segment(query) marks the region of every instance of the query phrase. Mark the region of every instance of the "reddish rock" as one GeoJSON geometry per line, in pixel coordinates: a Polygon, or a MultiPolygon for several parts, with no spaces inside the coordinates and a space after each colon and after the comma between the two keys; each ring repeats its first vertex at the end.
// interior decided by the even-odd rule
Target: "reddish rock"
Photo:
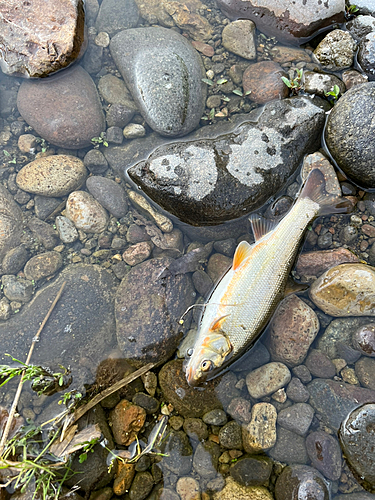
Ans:
{"type": "Polygon", "coordinates": [[[142,241],[144,242],[137,243],[127,248],[123,254],[123,260],[129,265],[134,266],[144,261],[150,257],[153,247],[152,242],[148,241],[142,241]]]}
{"type": "Polygon", "coordinates": [[[32,0],[21,2],[17,0],[8,0],[0,3],[0,20],[1,26],[0,43],[1,49],[0,66],[3,72],[10,75],[29,77],[42,77],[66,67],[78,57],[84,42],[84,9],[82,0],[32,0]]]}
{"type": "Polygon", "coordinates": [[[129,446],[136,438],[139,432],[142,428],[146,419],[146,411],[142,408],[129,402],[128,400],[124,399],[118,403],[110,415],[110,419],[112,426],[112,430],[116,443],[120,445],[129,446]]]}
{"type": "Polygon", "coordinates": [[[369,224],[364,224],[362,227],[362,231],[363,233],[371,238],[375,237],[375,226],[373,226],[369,224]]]}
{"type": "Polygon", "coordinates": [[[204,55],[208,57],[212,57],[214,54],[214,48],[211,46],[203,42],[197,41],[192,41],[192,44],[196,50],[200,52],[204,55]]]}
{"type": "Polygon", "coordinates": [[[284,98],[288,97],[289,91],[288,87],[283,82],[281,79],[282,76],[287,76],[282,67],[278,64],[272,61],[263,61],[251,65],[246,69],[243,75],[243,89],[244,93],[250,92],[249,97],[251,100],[259,104],[263,104],[269,101],[276,99],[284,98]]]}
{"type": "Polygon", "coordinates": [[[330,268],[343,263],[354,262],[359,262],[358,257],[347,249],[343,248],[337,248],[339,249],[317,251],[313,252],[308,252],[300,254],[296,265],[296,272],[302,276],[315,276],[317,277],[330,268]]]}

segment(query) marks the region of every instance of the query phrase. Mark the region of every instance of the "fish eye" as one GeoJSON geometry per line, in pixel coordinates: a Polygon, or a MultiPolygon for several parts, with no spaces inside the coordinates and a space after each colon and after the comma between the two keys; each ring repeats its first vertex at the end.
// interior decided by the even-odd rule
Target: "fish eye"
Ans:
{"type": "Polygon", "coordinates": [[[213,369],[213,365],[212,361],[208,360],[204,360],[201,364],[201,367],[202,371],[207,372],[212,370],[213,369]]]}
{"type": "Polygon", "coordinates": [[[188,357],[191,357],[192,356],[194,351],[193,348],[189,348],[186,353],[188,357]]]}

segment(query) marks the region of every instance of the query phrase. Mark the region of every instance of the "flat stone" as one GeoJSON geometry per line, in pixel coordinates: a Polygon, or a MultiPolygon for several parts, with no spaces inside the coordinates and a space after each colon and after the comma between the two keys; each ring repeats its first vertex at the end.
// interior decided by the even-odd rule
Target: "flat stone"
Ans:
{"type": "Polygon", "coordinates": [[[256,23],[258,29],[269,36],[274,36],[280,41],[296,45],[304,43],[314,36],[317,31],[327,28],[335,23],[340,23],[344,22],[345,5],[344,0],[333,1],[324,6],[319,0],[315,0],[307,4],[304,0],[296,0],[294,3],[286,5],[284,1],[264,0],[257,1],[243,0],[218,0],[218,5],[226,16],[232,19],[244,18],[250,19],[256,23]]]}
{"type": "Polygon", "coordinates": [[[129,246],[122,255],[123,259],[128,265],[132,266],[136,266],[150,257],[153,247],[152,243],[148,241],[144,241],[133,245],[129,246]]]}
{"type": "Polygon", "coordinates": [[[249,93],[249,99],[259,104],[263,104],[272,100],[286,98],[289,94],[289,90],[280,77],[286,77],[287,75],[282,67],[277,63],[273,61],[262,61],[257,63],[248,66],[248,67],[243,74],[242,80],[244,93],[249,93]]]}
{"type": "Polygon", "coordinates": [[[218,461],[220,454],[220,450],[219,446],[215,443],[211,441],[208,441],[203,443],[199,443],[195,451],[193,459],[193,466],[196,472],[202,477],[206,479],[212,478],[216,475],[218,466],[218,461]]]}
{"type": "Polygon", "coordinates": [[[99,136],[105,129],[105,121],[100,100],[94,83],[90,76],[82,67],[77,65],[62,73],[46,79],[35,81],[24,81],[20,86],[17,97],[17,107],[22,117],[38,134],[49,142],[59,147],[70,149],[84,148],[91,145],[91,139],[99,136]]]}
{"type": "Polygon", "coordinates": [[[261,206],[272,194],[277,192],[297,167],[305,154],[315,148],[323,125],[324,111],[312,104],[310,100],[298,98],[279,100],[266,104],[261,115],[258,109],[248,115],[235,115],[232,123],[220,123],[216,126],[206,127],[191,135],[188,142],[171,143],[157,147],[148,158],[135,164],[134,159],[129,158],[132,166],[127,172],[136,184],[140,186],[151,199],[184,222],[195,225],[217,224],[243,215],[261,206]],[[285,120],[288,120],[288,133],[285,128],[285,120]]]}
{"type": "Polygon", "coordinates": [[[151,128],[162,135],[169,136],[178,136],[185,135],[197,127],[204,110],[206,94],[206,85],[201,81],[205,76],[205,71],[199,55],[187,40],[176,32],[162,28],[151,28],[129,29],[117,34],[110,42],[110,51],[115,62],[125,80],[142,115],[151,128]]]}
{"type": "Polygon", "coordinates": [[[241,500],[273,500],[273,497],[269,490],[263,486],[246,486],[238,484],[233,478],[229,476],[226,479],[224,488],[219,491],[214,493],[213,498],[215,500],[234,500],[232,499],[241,500]]]}
{"type": "Polygon", "coordinates": [[[247,375],[246,379],[246,383],[249,393],[253,398],[258,399],[271,394],[275,392],[279,389],[287,385],[291,379],[291,375],[289,370],[285,364],[278,362],[272,362],[254,370],[247,375]]]}
{"type": "Polygon", "coordinates": [[[254,486],[267,484],[272,471],[272,462],[268,457],[256,456],[246,456],[242,457],[230,467],[230,476],[239,484],[245,486],[254,486]]]}
{"type": "Polygon", "coordinates": [[[336,84],[339,88],[339,92],[340,96],[346,91],[345,83],[336,76],[331,74],[325,73],[319,73],[310,71],[306,71],[304,74],[304,88],[305,92],[325,97],[326,93],[331,92],[336,84]]]}
{"type": "Polygon", "coordinates": [[[282,427],[286,429],[296,433],[302,436],[306,435],[307,432],[311,424],[314,414],[314,410],[310,405],[303,403],[297,403],[285,409],[281,410],[278,414],[277,423],[282,427]]]}
{"type": "Polygon", "coordinates": [[[84,40],[84,26],[85,14],[82,0],[62,0],[58,2],[39,0],[30,0],[20,5],[19,0],[8,0],[0,5],[0,21],[2,25],[1,41],[3,50],[0,59],[0,66],[3,72],[12,76],[35,77],[44,77],[67,66],[76,60],[85,47],[84,40]]]}
{"type": "Polygon", "coordinates": [[[18,278],[13,275],[2,275],[2,289],[5,296],[8,300],[17,302],[26,303],[30,301],[32,296],[33,290],[33,285],[31,281],[23,278],[18,278]]]}
{"type": "Polygon", "coordinates": [[[258,403],[253,406],[251,414],[251,419],[249,423],[242,427],[242,434],[243,446],[246,452],[257,454],[268,450],[274,446],[276,442],[276,425],[277,413],[275,407],[269,403],[258,403]]]}
{"type": "Polygon", "coordinates": [[[327,271],[314,282],[310,288],[309,293],[310,299],[325,313],[335,317],[358,316],[370,316],[375,315],[375,270],[373,267],[358,263],[350,263],[348,264],[342,264],[327,271]]]}
{"type": "Polygon", "coordinates": [[[33,217],[29,220],[28,225],[29,229],[31,230],[36,241],[40,242],[46,250],[51,250],[58,245],[59,241],[58,235],[57,231],[53,227],[53,226],[41,220],[36,217],[33,217]]]}
{"type": "Polygon", "coordinates": [[[87,172],[82,160],[74,156],[66,155],[53,155],[51,156],[39,158],[24,166],[17,175],[16,179],[17,185],[23,190],[38,195],[49,197],[58,197],[66,195],[82,186],[86,178],[87,172]]]}
{"type": "Polygon", "coordinates": [[[86,182],[86,187],[95,199],[116,218],[120,218],[125,216],[128,210],[127,196],[124,190],[119,184],[112,180],[101,176],[90,176],[86,182]]]}
{"type": "Polygon", "coordinates": [[[63,262],[61,254],[52,250],[51,252],[47,252],[36,255],[29,260],[26,264],[24,269],[25,275],[27,279],[36,281],[40,279],[45,278],[55,273],[61,267],[63,262]]]}
{"type": "Polygon", "coordinates": [[[304,465],[292,465],[285,468],[277,480],[275,488],[275,496],[276,500],[289,500],[293,498],[307,498],[310,500],[329,500],[330,495],[323,477],[315,468],[304,465]]]}
{"type": "Polygon", "coordinates": [[[120,31],[135,27],[137,25],[139,17],[139,13],[137,5],[134,0],[103,0],[98,13],[95,26],[99,32],[107,32],[111,37],[120,31]]]}
{"type": "Polygon", "coordinates": [[[341,468],[342,456],[339,443],[337,439],[331,435],[323,431],[311,432],[306,439],[306,446],[309,457],[313,466],[323,474],[324,476],[333,481],[339,479],[341,475],[341,468]]]}
{"type": "Polygon", "coordinates": [[[77,229],[82,229],[83,231],[92,233],[101,232],[105,229],[108,223],[108,214],[101,204],[97,202],[93,196],[84,191],[73,191],[69,196],[66,205],[66,217],[72,221],[77,229]]]}
{"type": "Polygon", "coordinates": [[[120,104],[134,111],[137,109],[129,91],[125,85],[124,81],[114,75],[110,74],[106,74],[99,79],[98,85],[98,89],[99,93],[104,100],[111,104],[120,104]]]}
{"type": "Polygon", "coordinates": [[[186,274],[159,278],[162,273],[171,263],[172,259],[165,257],[158,259],[152,259],[141,263],[130,270],[120,284],[116,297],[116,317],[118,342],[124,357],[139,365],[145,364],[149,362],[161,362],[167,360],[176,349],[181,339],[181,332],[178,321],[187,308],[194,302],[194,292],[190,277],[186,274]],[[139,283],[143,283],[143,287],[139,287],[139,283]]]}
{"type": "Polygon", "coordinates": [[[229,51],[246,59],[252,60],[256,58],[255,35],[255,24],[249,20],[237,20],[225,26],[222,32],[222,45],[229,51]]]}
{"type": "Polygon", "coordinates": [[[327,270],[340,264],[351,262],[360,262],[357,256],[346,248],[339,248],[335,249],[301,253],[298,258],[297,263],[295,268],[297,273],[301,276],[313,276],[318,277],[327,270]]]}
{"type": "MultiPolygon", "coordinates": [[[[172,2],[169,0],[158,0],[164,10],[164,14],[170,15],[175,24],[183,31],[188,33],[195,41],[210,40],[214,32],[213,28],[206,18],[199,13],[204,9],[204,5],[198,0],[176,0],[172,2]]],[[[163,22],[160,23],[165,26],[163,22]]]]}
{"type": "Polygon", "coordinates": [[[305,364],[308,369],[313,376],[323,378],[333,378],[336,373],[336,369],[333,363],[325,353],[319,350],[315,349],[311,349],[306,359],[305,364]]]}
{"type": "Polygon", "coordinates": [[[275,445],[269,452],[269,454],[274,460],[286,463],[305,464],[308,460],[308,456],[306,450],[305,441],[304,437],[282,427],[277,427],[277,440],[275,445]]]}
{"type": "Polygon", "coordinates": [[[0,263],[1,263],[6,253],[20,244],[20,239],[22,232],[22,219],[23,219],[21,210],[18,205],[14,202],[13,198],[9,192],[4,186],[0,185],[0,263]]]}

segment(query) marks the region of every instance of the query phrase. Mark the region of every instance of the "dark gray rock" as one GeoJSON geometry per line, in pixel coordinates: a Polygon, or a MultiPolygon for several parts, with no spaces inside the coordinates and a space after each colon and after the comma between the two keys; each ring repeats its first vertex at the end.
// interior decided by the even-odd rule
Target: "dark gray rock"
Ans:
{"type": "Polygon", "coordinates": [[[314,468],[303,465],[293,465],[285,468],[277,480],[275,488],[275,496],[276,500],[306,499],[313,500],[329,500],[330,496],[323,476],[314,468]]]}
{"type": "Polygon", "coordinates": [[[262,111],[256,110],[248,115],[237,115],[232,124],[227,123],[212,127],[207,127],[189,136],[189,142],[176,142],[160,146],[144,161],[139,162],[128,170],[130,177],[157,203],[183,221],[195,225],[203,225],[216,224],[236,218],[256,209],[279,190],[298,166],[304,154],[315,149],[319,141],[324,119],[324,112],[305,97],[269,102],[262,111]]]}
{"type": "Polygon", "coordinates": [[[211,441],[208,441],[204,443],[199,443],[195,451],[193,459],[193,466],[196,472],[202,477],[206,479],[212,478],[216,476],[217,472],[218,465],[218,461],[220,454],[220,447],[215,443],[211,441]]]}
{"type": "Polygon", "coordinates": [[[286,429],[296,433],[302,436],[306,435],[307,432],[311,424],[314,414],[314,410],[310,405],[303,403],[297,403],[287,408],[282,410],[278,413],[277,422],[280,426],[286,429]]]}
{"type": "Polygon", "coordinates": [[[231,366],[231,370],[236,372],[240,372],[244,371],[249,372],[269,362],[271,358],[268,349],[264,345],[264,344],[258,341],[251,349],[248,353],[246,353],[235,363],[231,366]]]}
{"type": "Polygon", "coordinates": [[[183,428],[188,437],[193,441],[202,441],[208,438],[208,431],[207,426],[201,419],[195,418],[186,418],[183,425],[183,428]]]}
{"type": "Polygon", "coordinates": [[[372,493],[375,493],[375,464],[373,459],[373,455],[375,443],[375,404],[366,404],[361,407],[351,412],[342,425],[339,431],[339,437],[343,452],[348,464],[356,478],[360,482],[364,488],[372,493]]]}
{"type": "Polygon", "coordinates": [[[108,127],[117,127],[122,128],[126,126],[131,120],[135,113],[134,109],[119,103],[113,103],[106,112],[106,119],[108,127]]]}
{"type": "Polygon", "coordinates": [[[245,456],[232,465],[229,470],[230,474],[236,482],[244,486],[255,486],[267,484],[272,471],[272,462],[268,457],[245,456]]]}
{"type": "Polygon", "coordinates": [[[359,359],[355,364],[355,372],[362,386],[370,389],[375,390],[375,359],[365,356],[359,359]]]}
{"type": "Polygon", "coordinates": [[[333,481],[339,479],[341,475],[341,467],[342,457],[339,443],[336,438],[323,431],[316,431],[318,432],[313,432],[306,437],[306,449],[312,464],[315,468],[321,472],[324,476],[333,481]]]}
{"type": "Polygon", "coordinates": [[[341,382],[337,382],[329,379],[314,379],[307,387],[310,394],[310,398],[309,403],[320,416],[323,423],[333,429],[338,430],[342,421],[347,417],[348,413],[362,404],[375,401],[375,391],[341,382]]]}
{"type": "Polygon", "coordinates": [[[364,73],[368,76],[369,80],[375,80],[375,32],[372,31],[362,38],[359,47],[357,58],[359,64],[364,73]]]}
{"type": "Polygon", "coordinates": [[[113,180],[99,176],[92,176],[87,179],[86,184],[87,188],[94,198],[115,217],[120,218],[126,215],[128,207],[127,197],[123,188],[113,180]]]}
{"type": "Polygon", "coordinates": [[[13,249],[8,252],[5,256],[3,260],[2,267],[2,273],[7,274],[17,274],[23,267],[29,257],[27,249],[22,245],[20,245],[13,249]]]}
{"type": "Polygon", "coordinates": [[[305,438],[278,425],[277,432],[277,441],[274,447],[267,453],[275,460],[288,463],[292,463],[305,464],[308,460],[308,458],[305,443],[305,438]]]}
{"type": "Polygon", "coordinates": [[[103,0],[96,19],[96,27],[99,32],[105,32],[112,36],[121,31],[129,28],[133,28],[137,25],[139,17],[139,13],[137,5],[134,0],[103,0]]]}
{"type": "Polygon", "coordinates": [[[52,226],[36,217],[29,220],[28,226],[32,232],[35,239],[41,243],[42,243],[46,250],[50,250],[54,248],[59,242],[58,232],[54,230],[52,226]]]}
{"type": "Polygon", "coordinates": [[[153,478],[150,472],[137,472],[130,487],[129,492],[129,496],[130,500],[144,500],[148,496],[152,489],[154,484],[153,478]]]}
{"type": "Polygon", "coordinates": [[[2,280],[3,294],[11,301],[15,301],[23,303],[26,303],[30,301],[32,296],[33,290],[33,286],[31,281],[22,278],[18,278],[13,275],[3,275],[2,280]]]}
{"type": "Polygon", "coordinates": [[[14,202],[13,198],[7,190],[7,189],[0,184],[0,236],[1,234],[0,243],[0,263],[1,263],[6,253],[20,244],[20,239],[22,231],[22,212],[18,205],[14,202]]]}
{"type": "Polygon", "coordinates": [[[299,378],[293,377],[287,387],[286,393],[289,399],[297,403],[303,403],[309,400],[309,393],[299,378]]]}
{"type": "Polygon", "coordinates": [[[333,363],[325,353],[319,350],[315,349],[311,349],[309,355],[305,361],[305,365],[313,376],[323,378],[333,378],[336,374],[336,369],[333,363]]]}
{"type": "MultiPolygon", "coordinates": [[[[178,322],[181,316],[194,301],[194,289],[189,275],[169,275],[163,278],[159,277],[172,261],[170,258],[162,258],[148,260],[132,268],[122,281],[117,291],[115,308],[116,314],[116,327],[118,343],[125,358],[131,360],[138,365],[142,365],[152,361],[160,363],[168,359],[176,349],[181,339],[182,334],[178,322]],[[140,288],[139,283],[144,283],[140,288]]],[[[186,323],[188,328],[189,317],[186,323]]]]}
{"type": "Polygon", "coordinates": [[[204,68],[198,53],[186,39],[174,31],[158,27],[136,29],[129,29],[117,34],[111,41],[110,48],[113,59],[125,80],[140,111],[147,122],[154,131],[166,136],[178,136],[185,135],[197,127],[205,106],[206,90],[206,85],[201,81],[205,76],[204,68]]]}
{"type": "Polygon", "coordinates": [[[34,196],[34,203],[35,203],[34,207],[36,216],[40,219],[43,220],[47,219],[62,202],[61,198],[48,197],[39,195],[34,196]]]}
{"type": "Polygon", "coordinates": [[[90,41],[84,56],[82,65],[85,70],[90,74],[94,75],[99,72],[102,66],[103,47],[97,46],[94,42],[90,41]]]}
{"type": "Polygon", "coordinates": [[[240,425],[234,419],[226,424],[220,429],[219,434],[219,439],[220,445],[225,448],[232,449],[237,449],[239,450],[243,448],[242,441],[242,430],[240,425]]]}
{"type": "Polygon", "coordinates": [[[153,397],[147,394],[141,392],[137,392],[134,396],[132,400],[133,403],[138,406],[145,409],[147,414],[153,414],[158,411],[159,407],[159,403],[156,398],[153,397]]]}
{"type": "MultiPolygon", "coordinates": [[[[5,323],[0,323],[0,336],[2,340],[2,353],[9,353],[18,359],[25,360],[33,338],[63,282],[67,281],[61,297],[46,325],[32,357],[32,363],[59,369],[60,364],[71,369],[76,388],[82,383],[89,383],[93,381],[92,375],[100,361],[108,356],[114,347],[115,324],[114,319],[114,292],[117,285],[116,280],[109,272],[95,265],[72,265],[65,268],[54,281],[50,282],[38,291],[30,303],[26,304],[18,314],[12,317],[5,323]],[[92,365],[93,372],[89,373],[82,363],[83,358],[92,365]]],[[[1,362],[10,361],[2,355],[1,362]]]]}
{"type": "Polygon", "coordinates": [[[162,452],[166,455],[160,464],[164,471],[166,468],[168,471],[181,476],[189,474],[192,467],[193,455],[193,451],[187,436],[183,431],[176,431],[172,430],[168,433],[168,437],[161,447],[162,452]]]}
{"type": "Polygon", "coordinates": [[[227,422],[227,418],[226,413],[222,410],[218,408],[208,412],[203,415],[203,422],[204,422],[208,425],[221,426],[226,424],[227,422]]]}
{"type": "Polygon", "coordinates": [[[93,150],[88,151],[83,160],[85,166],[91,173],[95,175],[103,173],[107,170],[108,166],[108,162],[102,152],[96,149],[91,149],[93,150]]]}
{"type": "Polygon", "coordinates": [[[375,82],[369,82],[361,85],[354,86],[341,97],[329,115],[325,132],[325,141],[330,153],[338,165],[352,182],[364,188],[375,188],[375,173],[373,167],[374,148],[373,150],[375,131],[375,82]]]}
{"type": "Polygon", "coordinates": [[[297,0],[292,3],[287,5],[280,1],[266,0],[261,2],[246,0],[218,0],[218,5],[222,10],[225,15],[232,19],[236,19],[241,18],[250,19],[255,22],[258,29],[270,36],[274,36],[281,41],[293,44],[301,44],[313,37],[316,32],[328,27],[335,23],[344,23],[345,4],[343,0],[337,0],[324,4],[319,0],[315,0],[307,3],[305,0],[297,0]]]}

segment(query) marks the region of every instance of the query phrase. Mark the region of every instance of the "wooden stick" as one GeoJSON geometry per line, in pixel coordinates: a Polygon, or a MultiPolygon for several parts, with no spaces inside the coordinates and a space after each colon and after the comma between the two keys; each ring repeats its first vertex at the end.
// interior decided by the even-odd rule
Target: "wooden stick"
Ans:
{"type": "MultiPolygon", "coordinates": [[[[17,405],[19,400],[23,385],[24,379],[25,369],[22,373],[20,382],[19,382],[14,400],[11,407],[6,425],[0,442],[0,455],[2,454],[7,440],[16,410],[17,405]]],[[[44,319],[32,341],[32,343],[28,354],[27,359],[25,364],[28,365],[30,361],[35,345],[38,342],[41,332],[49,318],[57,303],[60,298],[66,283],[67,282],[63,282],[57,295],[50,307],[44,319]]]]}

